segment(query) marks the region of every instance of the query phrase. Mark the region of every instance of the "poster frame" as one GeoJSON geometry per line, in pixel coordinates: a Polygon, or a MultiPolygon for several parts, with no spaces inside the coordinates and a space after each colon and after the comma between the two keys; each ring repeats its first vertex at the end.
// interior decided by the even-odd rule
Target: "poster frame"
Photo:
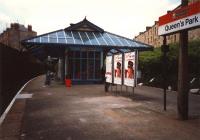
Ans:
{"type": "Polygon", "coordinates": [[[134,50],[135,51],[132,51],[124,53],[124,60],[123,61],[124,63],[123,68],[124,66],[123,74],[124,72],[123,77],[123,82],[124,80],[123,84],[124,83],[123,85],[130,87],[136,87],[137,83],[137,77],[138,63],[138,51],[134,50]],[[134,81],[132,86],[127,84],[126,85],[126,81],[125,74],[126,76],[125,71],[126,57],[125,59],[126,54],[131,53],[135,52],[133,53],[135,53],[134,64],[134,78],[133,79],[134,81]]]}

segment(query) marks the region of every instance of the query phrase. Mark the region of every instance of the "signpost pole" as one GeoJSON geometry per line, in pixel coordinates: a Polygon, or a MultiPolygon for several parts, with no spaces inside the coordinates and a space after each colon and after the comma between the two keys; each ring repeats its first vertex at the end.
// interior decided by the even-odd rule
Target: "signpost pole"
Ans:
{"type": "MultiPolygon", "coordinates": [[[[179,62],[178,79],[178,87],[177,104],[178,114],[178,118],[182,120],[187,120],[188,118],[188,93],[189,89],[188,76],[188,30],[183,30],[181,31],[180,32],[180,39],[179,56],[179,62]]],[[[188,4],[188,0],[181,0],[181,6],[186,6],[188,4]]]]}
{"type": "Polygon", "coordinates": [[[179,52],[178,73],[178,84],[177,105],[177,110],[178,114],[177,115],[179,119],[183,120],[187,120],[188,118],[188,101],[189,84],[188,63],[188,30],[196,28],[200,26],[200,19],[199,21],[200,15],[200,2],[198,2],[198,1],[188,5],[188,0],[181,0],[181,6],[178,8],[160,17],[159,18],[159,25],[158,34],[161,35],[166,35],[172,33],[179,32],[180,34],[180,43],[179,52]]]}

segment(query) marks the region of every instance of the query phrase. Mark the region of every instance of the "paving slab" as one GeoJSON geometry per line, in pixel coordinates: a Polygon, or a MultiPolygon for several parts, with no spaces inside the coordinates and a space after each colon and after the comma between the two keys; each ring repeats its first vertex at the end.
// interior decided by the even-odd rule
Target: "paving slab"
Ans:
{"type": "MultiPolygon", "coordinates": [[[[67,88],[63,85],[57,84],[53,82],[51,86],[44,86],[44,77],[42,76],[32,81],[22,92],[27,98],[21,98],[17,99],[3,123],[0,130],[1,134],[0,139],[5,140],[9,139],[30,140],[37,140],[41,139],[46,140],[53,140],[57,139],[62,140],[167,140],[171,139],[178,140],[199,140],[200,136],[200,96],[196,95],[190,95],[190,119],[187,121],[181,121],[176,118],[176,92],[167,92],[167,111],[163,111],[162,101],[163,99],[162,89],[142,86],[135,89],[134,95],[131,88],[128,89],[130,93],[126,93],[125,87],[122,88],[123,92],[114,92],[115,87],[113,87],[113,92],[105,93],[103,85],[74,85],[70,88],[67,88]],[[26,94],[32,94],[29,96],[26,94]]],[[[22,94],[20,97],[24,97],[22,94]]]]}

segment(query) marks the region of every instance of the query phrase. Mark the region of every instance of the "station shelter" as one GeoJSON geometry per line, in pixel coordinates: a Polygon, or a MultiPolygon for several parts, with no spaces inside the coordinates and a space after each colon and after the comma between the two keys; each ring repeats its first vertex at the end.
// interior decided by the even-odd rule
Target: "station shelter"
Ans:
{"type": "Polygon", "coordinates": [[[49,56],[53,58],[57,58],[59,64],[58,71],[60,71],[60,77],[63,82],[66,76],[70,78],[73,83],[97,83],[102,82],[104,74],[103,72],[105,68],[104,64],[107,53],[113,54],[119,52],[125,52],[139,50],[137,51],[152,50],[153,47],[149,45],[124,37],[105,31],[101,28],[92,23],[85,18],[83,20],[75,24],[70,24],[70,26],[66,28],[44,34],[27,39],[21,42],[24,47],[30,51],[32,55],[43,61],[49,56]]]}

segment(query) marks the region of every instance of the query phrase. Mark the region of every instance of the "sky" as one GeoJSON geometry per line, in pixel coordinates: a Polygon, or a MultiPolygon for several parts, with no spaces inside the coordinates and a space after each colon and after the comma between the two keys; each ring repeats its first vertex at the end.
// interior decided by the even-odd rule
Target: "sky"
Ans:
{"type": "Polygon", "coordinates": [[[6,27],[10,27],[10,23],[16,22],[22,24],[24,24],[27,28],[27,25],[32,25],[33,30],[37,32],[38,35],[61,29],[68,27],[72,23],[76,23],[84,19],[86,15],[88,20],[107,31],[130,38],[133,38],[141,32],[145,31],[146,26],[151,26],[155,23],[153,22],[158,20],[159,16],[166,14],[167,11],[172,9],[178,6],[181,2],[181,0],[0,0],[0,34],[6,27]]]}

